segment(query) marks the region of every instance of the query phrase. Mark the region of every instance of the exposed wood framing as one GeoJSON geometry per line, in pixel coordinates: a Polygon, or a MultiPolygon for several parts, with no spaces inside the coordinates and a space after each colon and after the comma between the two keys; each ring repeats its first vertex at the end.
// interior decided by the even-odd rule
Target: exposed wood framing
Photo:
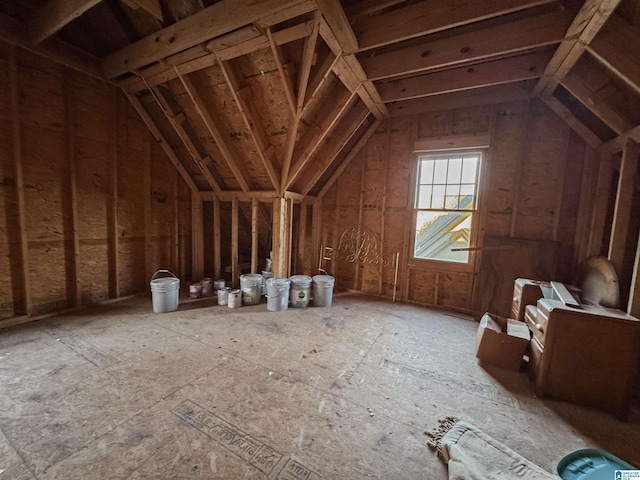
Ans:
{"type": "Polygon", "coordinates": [[[344,118],[343,126],[340,130],[328,145],[328,150],[323,152],[321,163],[319,168],[312,174],[308,176],[307,181],[301,189],[301,193],[306,196],[322,177],[329,168],[337,156],[345,147],[348,142],[358,131],[367,118],[369,112],[362,103],[360,103],[352,108],[344,118]]]}
{"type": "Polygon", "coordinates": [[[337,169],[332,175],[319,192],[317,196],[320,201],[327,193],[353,160],[360,152],[382,123],[382,120],[376,119],[368,128],[367,130],[345,158],[337,169]]]}
{"type": "Polygon", "coordinates": [[[519,145],[514,185],[511,203],[511,214],[510,222],[509,237],[514,238],[518,236],[516,231],[519,211],[519,202],[523,184],[523,173],[527,164],[531,160],[529,158],[532,140],[530,133],[532,124],[531,102],[527,102],[527,109],[525,127],[522,133],[524,138],[520,138],[518,142],[519,145]]]}
{"type": "Polygon", "coordinates": [[[364,19],[353,26],[357,34],[360,50],[365,50],[432,33],[530,8],[539,5],[550,3],[556,0],[497,0],[489,2],[479,2],[475,0],[463,0],[456,2],[442,2],[436,5],[428,0],[424,0],[412,4],[404,8],[388,12],[383,15],[364,19]]]}
{"type": "Polygon", "coordinates": [[[76,149],[75,127],[76,121],[74,109],[73,88],[72,84],[73,78],[72,73],[65,70],[64,74],[65,110],[66,153],[68,181],[68,200],[67,205],[70,215],[65,216],[69,224],[64,235],[70,234],[71,242],[65,242],[65,256],[68,256],[68,264],[70,271],[67,272],[68,283],[71,288],[71,298],[74,308],[82,305],[82,294],[80,280],[80,244],[78,230],[77,186],[76,149]]]}
{"type": "MultiPolygon", "coordinates": [[[[119,273],[120,267],[119,252],[118,211],[118,120],[121,110],[121,98],[118,90],[112,86],[112,99],[113,109],[109,124],[112,125],[109,136],[109,173],[107,203],[107,228],[108,246],[107,246],[109,294],[110,298],[120,298],[119,273]]],[[[176,219],[178,218],[176,208],[176,219]]],[[[177,201],[177,191],[176,193],[176,203],[177,201]]]]}
{"type": "Polygon", "coordinates": [[[579,120],[572,113],[565,105],[556,98],[552,96],[553,97],[543,97],[542,99],[552,111],[562,119],[589,145],[594,149],[598,149],[602,146],[602,142],[599,137],[595,134],[579,120]]]}
{"type": "Polygon", "coordinates": [[[225,61],[219,61],[220,67],[234,99],[239,109],[245,125],[249,132],[255,145],[263,165],[265,168],[273,186],[277,191],[280,186],[280,180],[274,164],[274,148],[267,141],[262,123],[249,97],[251,96],[250,88],[245,86],[240,83],[239,77],[235,72],[230,63],[225,61]]]}
{"type": "Polygon", "coordinates": [[[291,76],[285,70],[285,66],[283,63],[279,49],[274,39],[270,28],[267,28],[266,33],[269,43],[283,86],[292,115],[295,116],[296,110],[296,98],[291,79],[291,76]]]}
{"type": "Polygon", "coordinates": [[[255,197],[252,201],[252,206],[251,213],[252,211],[251,222],[251,273],[257,273],[258,271],[258,228],[259,202],[255,197]]]}
{"type": "Polygon", "coordinates": [[[163,22],[163,17],[162,8],[159,0],[121,0],[130,7],[134,9],[142,9],[154,17],[161,22],[163,22]]]}
{"type": "Polygon", "coordinates": [[[498,60],[489,61],[471,66],[459,67],[439,72],[421,75],[401,80],[382,82],[378,86],[383,102],[389,102],[476,88],[536,78],[540,76],[551,55],[550,51],[541,51],[498,60]]]}
{"type": "Polygon", "coordinates": [[[545,69],[544,74],[536,86],[534,92],[546,96],[551,96],[558,83],[564,78],[576,63],[584,51],[586,46],[593,40],[608,19],[612,15],[620,0],[587,0],[583,5],[566,32],[565,39],[556,51],[545,69]]]}
{"type": "MultiPolygon", "coordinates": [[[[387,214],[386,216],[387,193],[388,184],[389,164],[391,162],[383,162],[383,174],[384,174],[380,206],[381,210],[380,215],[380,253],[384,254],[385,230],[387,214]]],[[[391,123],[390,121],[386,123],[388,126],[385,135],[385,157],[390,159],[391,137],[391,123]]],[[[378,269],[378,295],[382,295],[384,276],[384,267],[383,262],[380,262],[378,269]]]]}
{"type": "Polygon", "coordinates": [[[488,132],[483,133],[454,135],[448,135],[437,137],[422,138],[416,139],[414,146],[414,151],[428,151],[443,150],[458,149],[481,148],[487,148],[490,143],[490,136],[488,132]]]}
{"type": "Polygon", "coordinates": [[[10,48],[9,69],[9,91],[11,115],[11,123],[12,145],[16,192],[16,203],[18,211],[18,225],[16,226],[19,231],[20,247],[20,258],[22,278],[22,284],[24,295],[24,313],[30,317],[32,310],[32,305],[28,240],[26,228],[26,222],[23,167],[22,141],[20,121],[21,117],[20,112],[18,82],[17,62],[15,48],[10,48]]]}
{"type": "Polygon", "coordinates": [[[639,236],[635,258],[630,291],[630,296],[627,308],[627,312],[637,318],[640,318],[640,236],[639,236]]]}
{"type": "Polygon", "coordinates": [[[292,200],[284,198],[275,198],[273,202],[272,251],[273,252],[272,265],[272,273],[274,278],[288,278],[290,273],[289,271],[290,253],[290,243],[292,231],[292,219],[290,214],[292,205],[292,200]]]}
{"type": "Polygon", "coordinates": [[[640,92],[640,65],[634,52],[640,51],[640,28],[633,26],[616,14],[612,14],[598,36],[588,45],[588,51],[623,80],[631,86],[636,92],[640,92]]]}
{"type": "Polygon", "coordinates": [[[640,126],[636,126],[627,131],[615,138],[605,143],[602,147],[602,149],[611,153],[621,152],[626,144],[627,140],[631,139],[637,143],[640,143],[640,126]]]}
{"type": "Polygon", "coordinates": [[[233,174],[241,189],[246,192],[250,190],[250,182],[236,160],[238,155],[234,152],[235,148],[229,139],[229,136],[223,134],[223,120],[211,109],[207,108],[193,83],[187,76],[183,76],[178,73],[180,79],[199,116],[218,147],[223,157],[233,174]]]}
{"type": "Polygon", "coordinates": [[[214,275],[215,279],[220,279],[222,270],[221,263],[221,232],[220,209],[220,201],[214,194],[213,199],[213,244],[214,266],[214,275]]]}
{"type": "Polygon", "coordinates": [[[48,0],[30,22],[28,26],[32,45],[36,45],[62,28],[73,20],[81,15],[102,1],[100,0],[48,0]]]}
{"type": "Polygon", "coordinates": [[[102,74],[101,63],[98,58],[55,38],[49,38],[37,46],[32,46],[28,33],[28,28],[20,22],[3,14],[0,14],[0,39],[8,43],[28,50],[36,54],[78,71],[86,74],[94,78],[102,79],[102,74]]]}
{"type": "Polygon", "coordinates": [[[607,211],[610,186],[613,173],[613,162],[610,154],[604,151],[601,154],[598,175],[598,179],[593,206],[591,226],[587,252],[587,256],[598,255],[602,255],[602,246],[607,211]]]}
{"type": "Polygon", "coordinates": [[[233,287],[236,288],[239,286],[238,254],[239,256],[238,245],[239,212],[238,200],[235,196],[232,200],[231,221],[231,282],[233,287]]]}
{"type": "Polygon", "coordinates": [[[629,130],[632,126],[628,120],[619,112],[615,105],[612,105],[606,98],[602,98],[601,92],[595,90],[587,83],[588,78],[575,73],[571,73],[564,78],[561,82],[564,87],[589,110],[619,135],[629,130]]]}
{"type": "Polygon", "coordinates": [[[184,125],[186,118],[181,112],[177,113],[173,112],[164,94],[158,87],[150,89],[150,91],[168,121],[182,142],[197,166],[214,192],[219,193],[223,190],[220,185],[208,167],[211,162],[210,157],[201,157],[198,149],[191,139],[186,130],[184,125]]]}
{"type": "Polygon", "coordinates": [[[609,245],[608,258],[614,266],[619,275],[623,271],[626,254],[629,226],[633,214],[632,210],[633,196],[637,181],[638,155],[640,150],[638,145],[629,139],[623,151],[618,182],[613,221],[609,245]]]}
{"type": "Polygon", "coordinates": [[[335,100],[336,107],[331,116],[326,123],[320,126],[313,124],[306,135],[301,141],[303,145],[298,159],[295,165],[291,168],[291,172],[284,189],[288,189],[294,182],[306,165],[311,161],[313,154],[327,136],[339,122],[352,105],[356,93],[354,92],[344,98],[335,100]]]}
{"type": "Polygon", "coordinates": [[[145,278],[150,280],[153,273],[153,268],[151,264],[151,257],[153,242],[151,232],[152,217],[151,210],[151,143],[151,133],[145,136],[143,144],[144,145],[143,164],[143,186],[142,184],[144,207],[144,246],[145,244],[144,255],[145,278]]]}
{"type": "Polygon", "coordinates": [[[587,256],[589,233],[591,229],[590,224],[592,218],[593,204],[595,193],[598,166],[596,160],[600,158],[599,154],[590,149],[586,149],[585,153],[583,174],[581,184],[579,202],[579,211],[574,238],[574,265],[581,263],[587,256]]]}
{"type": "Polygon", "coordinates": [[[319,8],[334,34],[344,53],[355,53],[358,49],[358,41],[352,29],[339,0],[316,0],[319,8]]]}
{"type": "Polygon", "coordinates": [[[501,56],[510,55],[558,43],[564,38],[565,32],[575,13],[570,10],[561,10],[543,15],[517,20],[507,23],[488,26],[481,29],[436,40],[425,41],[421,44],[390,52],[372,54],[359,60],[369,80],[377,80],[407,74],[424,72],[476,62],[501,56]]]}
{"type": "Polygon", "coordinates": [[[191,199],[192,229],[191,233],[192,235],[192,281],[198,281],[203,277],[204,257],[203,232],[202,201],[200,195],[196,192],[192,192],[191,199]]]}
{"type": "Polygon", "coordinates": [[[320,23],[320,15],[317,11],[316,13],[313,30],[310,36],[305,41],[299,75],[299,79],[297,93],[297,99],[296,112],[299,116],[305,104],[305,99],[307,96],[307,87],[309,82],[309,78],[314,59],[320,23]]]}
{"type": "Polygon", "coordinates": [[[128,99],[140,116],[147,127],[152,133],[171,162],[180,174],[182,178],[188,186],[192,192],[197,192],[198,188],[194,181],[177,156],[161,132],[155,124],[153,120],[139,100],[137,96],[130,94],[126,94],[128,99]]]}
{"type": "Polygon", "coordinates": [[[300,204],[299,215],[298,242],[297,243],[297,254],[296,271],[301,272],[306,272],[305,266],[305,257],[307,233],[307,226],[308,204],[305,200],[300,204]]]}
{"type": "Polygon", "coordinates": [[[312,209],[312,233],[311,231],[312,239],[312,252],[311,273],[316,272],[316,267],[318,259],[317,256],[320,248],[322,220],[322,199],[318,198],[313,204],[312,209]]]}
{"type": "MultiPolygon", "coordinates": [[[[179,204],[179,175],[177,171],[174,171],[173,180],[173,205],[174,217],[171,223],[171,268],[177,272],[181,272],[180,247],[180,234],[179,227],[180,223],[179,204]]],[[[179,277],[184,277],[181,273],[179,277]]]]}
{"type": "Polygon", "coordinates": [[[285,20],[315,9],[315,3],[308,0],[258,0],[248,3],[242,0],[222,0],[170,26],[120,50],[106,57],[104,61],[104,76],[110,79],[152,63],[211,39],[242,27],[274,14],[282,13],[285,20]]]}

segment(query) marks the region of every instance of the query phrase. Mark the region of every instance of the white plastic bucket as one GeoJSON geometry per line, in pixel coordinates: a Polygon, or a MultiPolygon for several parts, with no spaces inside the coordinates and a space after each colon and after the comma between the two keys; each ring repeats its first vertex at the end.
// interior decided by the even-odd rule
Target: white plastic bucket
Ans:
{"type": "Polygon", "coordinates": [[[167,270],[158,270],[151,278],[150,285],[152,296],[153,313],[163,313],[177,310],[179,301],[179,295],[180,281],[174,274],[167,270]],[[155,278],[159,273],[164,273],[172,275],[172,277],[155,278]]]}
{"type": "Polygon", "coordinates": [[[218,289],[217,293],[218,301],[218,305],[227,305],[228,301],[228,296],[230,289],[229,287],[223,287],[219,289],[218,289]]]}
{"type": "Polygon", "coordinates": [[[267,293],[267,309],[270,311],[283,311],[288,309],[289,296],[290,280],[285,278],[269,278],[266,283],[267,293]]]}
{"type": "Polygon", "coordinates": [[[262,294],[266,296],[266,283],[269,278],[272,278],[272,272],[270,271],[264,270],[266,271],[262,271],[262,294]]]}
{"type": "Polygon", "coordinates": [[[201,282],[202,286],[202,295],[204,296],[208,296],[212,294],[213,292],[213,283],[211,278],[203,278],[201,282]]]}
{"type": "Polygon", "coordinates": [[[290,293],[290,303],[292,308],[305,308],[309,305],[310,289],[312,281],[311,277],[304,275],[295,275],[289,278],[291,282],[290,293]]]}
{"type": "Polygon", "coordinates": [[[197,299],[201,297],[202,295],[202,285],[199,281],[198,283],[192,283],[189,288],[189,298],[193,299],[197,299]]]}
{"type": "Polygon", "coordinates": [[[333,286],[334,286],[335,278],[328,275],[317,275],[313,277],[313,305],[319,307],[326,307],[331,306],[332,302],[333,286]]]}
{"type": "Polygon", "coordinates": [[[242,301],[241,290],[237,289],[229,291],[228,296],[228,308],[237,308],[242,306],[242,301]]]}
{"type": "Polygon", "coordinates": [[[242,305],[255,305],[260,303],[261,295],[261,291],[262,275],[258,274],[245,274],[240,276],[240,283],[242,295],[242,305]]]}
{"type": "Polygon", "coordinates": [[[221,289],[225,288],[225,280],[223,279],[219,279],[214,281],[214,288],[216,291],[221,289]]]}

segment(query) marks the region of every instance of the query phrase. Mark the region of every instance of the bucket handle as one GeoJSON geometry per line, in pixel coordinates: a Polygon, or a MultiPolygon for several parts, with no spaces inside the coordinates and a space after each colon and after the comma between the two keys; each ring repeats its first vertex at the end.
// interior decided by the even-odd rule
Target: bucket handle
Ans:
{"type": "Polygon", "coordinates": [[[161,273],[164,274],[169,274],[173,276],[175,278],[177,278],[173,273],[166,269],[161,269],[157,271],[156,271],[152,277],[151,280],[154,280],[157,275],[161,273]]]}

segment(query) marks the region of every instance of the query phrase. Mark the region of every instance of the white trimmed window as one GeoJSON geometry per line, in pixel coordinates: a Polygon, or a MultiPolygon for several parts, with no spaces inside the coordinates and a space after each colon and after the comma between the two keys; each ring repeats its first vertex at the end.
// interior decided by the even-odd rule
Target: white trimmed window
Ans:
{"type": "Polygon", "coordinates": [[[482,155],[480,151],[460,151],[434,154],[418,154],[417,177],[414,209],[415,229],[413,258],[419,259],[461,263],[469,263],[470,258],[468,249],[472,247],[477,203],[477,189],[482,155]]]}

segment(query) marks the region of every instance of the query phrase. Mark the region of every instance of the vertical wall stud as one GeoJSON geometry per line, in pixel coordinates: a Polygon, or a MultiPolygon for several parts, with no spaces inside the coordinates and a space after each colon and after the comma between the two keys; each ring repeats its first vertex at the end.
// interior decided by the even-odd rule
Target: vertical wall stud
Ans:
{"type": "Polygon", "coordinates": [[[108,267],[109,295],[112,299],[120,297],[119,281],[119,255],[118,208],[118,129],[120,113],[121,98],[118,90],[113,86],[112,91],[113,109],[110,121],[109,144],[109,175],[108,186],[107,219],[108,267]]]}
{"type": "Polygon", "coordinates": [[[24,188],[22,148],[22,142],[20,124],[20,118],[17,70],[17,63],[15,47],[11,46],[10,50],[9,73],[9,93],[11,105],[12,133],[12,146],[15,174],[16,195],[18,214],[18,227],[20,238],[20,251],[22,270],[22,280],[24,292],[24,303],[23,308],[27,316],[31,315],[32,306],[30,282],[30,270],[27,233],[26,228],[26,222],[24,188]]]}
{"type": "Polygon", "coordinates": [[[598,181],[596,189],[589,241],[587,252],[587,256],[598,255],[602,254],[602,244],[606,218],[610,185],[613,173],[613,168],[611,154],[603,150],[601,155],[598,176],[598,181]]]}
{"type": "Polygon", "coordinates": [[[307,237],[307,225],[308,205],[306,199],[301,202],[300,207],[298,246],[296,268],[297,272],[301,273],[306,272],[305,251],[305,245],[307,237]]]}
{"type": "Polygon", "coordinates": [[[231,262],[232,284],[233,287],[238,287],[239,272],[238,271],[238,226],[239,222],[238,199],[234,196],[232,200],[232,228],[231,251],[231,262]]]}
{"type": "Polygon", "coordinates": [[[196,281],[202,278],[203,274],[203,230],[202,207],[202,200],[200,194],[197,192],[192,192],[192,203],[191,207],[192,215],[192,280],[196,281]]]}
{"type": "Polygon", "coordinates": [[[259,203],[257,198],[253,198],[252,201],[251,231],[251,273],[257,273],[258,269],[258,223],[259,203]]]}
{"type": "Polygon", "coordinates": [[[143,188],[144,202],[144,242],[145,248],[144,259],[145,277],[148,282],[153,274],[152,270],[156,270],[151,266],[152,260],[157,260],[152,258],[152,243],[151,226],[152,222],[151,213],[151,134],[148,130],[144,140],[143,188]]]}
{"type": "Polygon", "coordinates": [[[220,212],[220,202],[218,197],[214,193],[213,202],[213,227],[214,233],[213,237],[214,241],[213,247],[214,251],[214,275],[215,279],[221,279],[221,254],[220,250],[221,246],[221,235],[220,212]]]}

